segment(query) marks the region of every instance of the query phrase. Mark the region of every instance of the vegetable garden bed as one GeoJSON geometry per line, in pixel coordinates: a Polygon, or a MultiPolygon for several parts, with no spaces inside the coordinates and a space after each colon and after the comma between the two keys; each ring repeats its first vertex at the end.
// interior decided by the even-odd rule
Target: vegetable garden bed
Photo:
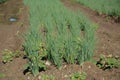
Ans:
{"type": "Polygon", "coordinates": [[[77,13],[75,13],[71,11],[64,7],[64,5],[58,0],[51,0],[53,1],[47,0],[35,0],[37,1],[29,0],[24,0],[24,3],[29,6],[29,13],[30,25],[28,33],[26,33],[25,38],[24,47],[26,54],[27,57],[29,61],[27,65],[26,64],[26,69],[27,69],[33,73],[35,75],[37,75],[38,74],[40,69],[44,69],[44,71],[46,66],[43,59],[52,61],[60,70],[60,66],[61,67],[63,62],[66,62],[72,64],[81,64],[85,61],[87,61],[91,59],[93,55],[94,51],[95,39],[95,35],[94,35],[96,27],[96,26],[90,23],[84,16],[84,15],[79,12],[77,13]]]}

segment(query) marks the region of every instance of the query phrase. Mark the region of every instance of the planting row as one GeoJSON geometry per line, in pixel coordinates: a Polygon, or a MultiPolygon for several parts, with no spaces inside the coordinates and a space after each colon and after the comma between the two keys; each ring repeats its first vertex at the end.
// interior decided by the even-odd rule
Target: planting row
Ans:
{"type": "Polygon", "coordinates": [[[84,5],[89,7],[94,10],[98,11],[99,13],[103,13],[114,16],[120,16],[120,0],[75,0],[78,2],[84,5]]]}
{"type": "Polygon", "coordinates": [[[30,25],[28,33],[26,33],[25,37],[24,48],[28,59],[28,63],[25,67],[35,75],[37,75],[41,69],[46,69],[45,63],[44,60],[49,60],[55,64],[60,70],[61,67],[63,62],[66,62],[72,64],[76,63],[81,64],[85,61],[90,60],[93,55],[94,51],[95,39],[95,35],[94,35],[96,27],[96,26],[91,24],[84,16],[84,15],[79,12],[77,12],[75,13],[68,9],[64,7],[64,5],[58,0],[35,0],[24,0],[24,2],[28,7],[29,5],[29,19],[30,25]]]}

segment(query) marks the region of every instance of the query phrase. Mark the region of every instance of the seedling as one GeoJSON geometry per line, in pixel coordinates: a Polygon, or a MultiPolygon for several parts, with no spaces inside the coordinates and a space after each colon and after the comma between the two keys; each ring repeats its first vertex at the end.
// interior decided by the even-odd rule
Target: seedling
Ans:
{"type": "Polygon", "coordinates": [[[19,57],[20,56],[20,52],[17,50],[14,52],[10,50],[6,49],[3,51],[3,55],[2,59],[3,63],[7,63],[11,61],[15,58],[19,57]]]}
{"type": "Polygon", "coordinates": [[[70,78],[70,80],[86,80],[86,76],[87,76],[85,72],[79,72],[72,74],[70,78]]]}
{"type": "Polygon", "coordinates": [[[100,60],[96,62],[98,63],[96,64],[99,68],[104,70],[114,68],[119,68],[120,66],[120,59],[118,59],[111,55],[109,56],[101,55],[100,58],[100,60]]]}

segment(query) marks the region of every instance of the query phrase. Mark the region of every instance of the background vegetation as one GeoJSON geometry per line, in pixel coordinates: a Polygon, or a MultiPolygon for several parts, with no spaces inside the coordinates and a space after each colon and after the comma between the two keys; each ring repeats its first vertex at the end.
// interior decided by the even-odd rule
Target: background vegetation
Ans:
{"type": "Polygon", "coordinates": [[[100,12],[98,13],[103,13],[114,16],[120,16],[120,0],[75,0],[78,2],[84,5],[89,7],[94,10],[100,12]]]}

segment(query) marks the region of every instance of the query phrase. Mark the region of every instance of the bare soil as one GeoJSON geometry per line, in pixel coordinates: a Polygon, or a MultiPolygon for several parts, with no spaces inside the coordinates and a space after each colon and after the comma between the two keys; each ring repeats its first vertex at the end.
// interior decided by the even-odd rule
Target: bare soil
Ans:
{"type": "MultiPolygon", "coordinates": [[[[22,55],[20,58],[15,58],[12,62],[5,64],[2,63],[2,55],[3,55],[2,51],[5,49],[9,49],[13,51],[16,50],[21,50],[23,41],[22,39],[22,35],[26,30],[28,26],[28,9],[23,5],[22,0],[7,0],[9,1],[3,4],[0,4],[0,73],[4,73],[6,75],[4,78],[0,78],[0,80],[41,80],[39,79],[42,74],[54,75],[56,78],[56,80],[67,80],[70,76],[72,74],[76,72],[80,72],[83,71],[87,73],[87,80],[119,80],[120,78],[120,68],[116,69],[112,69],[110,70],[104,71],[98,68],[97,66],[90,62],[86,62],[81,66],[77,65],[73,65],[64,63],[62,69],[60,70],[56,69],[56,67],[52,65],[47,67],[47,70],[45,71],[40,72],[40,73],[38,76],[34,77],[30,74],[28,72],[25,76],[23,73],[24,69],[24,67],[23,67],[26,62],[22,55]],[[14,17],[18,20],[15,22],[9,22],[9,18],[11,17],[14,17]]],[[[97,23],[99,27],[98,28],[96,32],[97,38],[97,43],[95,52],[94,59],[98,60],[101,53],[102,54],[109,55],[111,54],[115,56],[120,56],[120,23],[116,23],[110,20],[108,21],[103,17],[96,14],[96,12],[82,5],[75,3],[71,3],[70,0],[62,0],[65,6],[72,10],[76,11],[79,10],[89,18],[92,22],[96,24],[97,23]]]]}
{"type": "Polygon", "coordinates": [[[28,14],[25,6],[23,5],[22,0],[8,0],[6,3],[2,4],[0,4],[0,73],[4,73],[6,75],[5,78],[0,78],[0,80],[26,80],[25,76],[23,74],[23,70],[24,70],[23,66],[26,62],[22,57],[14,59],[12,62],[5,64],[2,63],[2,57],[4,49],[8,49],[12,51],[19,50],[22,48],[22,45],[21,45],[23,41],[22,40],[22,36],[24,32],[25,31],[28,24],[27,16],[28,14]],[[13,17],[17,19],[17,21],[15,22],[11,22],[8,20],[12,17],[13,17]]]}

